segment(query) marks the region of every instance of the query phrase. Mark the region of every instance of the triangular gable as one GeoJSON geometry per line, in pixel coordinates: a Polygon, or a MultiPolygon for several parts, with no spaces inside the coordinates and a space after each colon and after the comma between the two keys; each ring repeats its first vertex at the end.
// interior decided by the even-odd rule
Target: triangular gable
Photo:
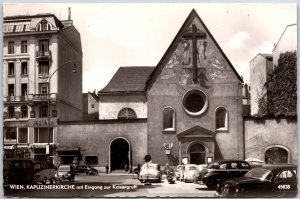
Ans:
{"type": "Polygon", "coordinates": [[[215,132],[213,132],[209,130],[197,125],[198,126],[195,126],[187,130],[177,134],[178,139],[179,138],[181,138],[185,137],[185,138],[189,137],[196,138],[196,137],[201,138],[199,137],[204,138],[202,137],[214,138],[215,136],[215,132]]]}
{"type": "Polygon", "coordinates": [[[233,66],[230,61],[220,47],[212,35],[199,16],[195,10],[193,9],[185,21],[177,34],[173,40],[169,47],[156,67],[149,77],[146,85],[148,90],[157,79],[162,72],[167,63],[169,62],[171,57],[173,53],[181,42],[182,42],[182,37],[184,33],[188,31],[192,24],[196,17],[197,20],[198,19],[205,32],[207,33],[207,37],[209,37],[212,41],[220,53],[227,62],[229,66],[238,79],[238,80],[242,82],[243,81],[233,66]]]}

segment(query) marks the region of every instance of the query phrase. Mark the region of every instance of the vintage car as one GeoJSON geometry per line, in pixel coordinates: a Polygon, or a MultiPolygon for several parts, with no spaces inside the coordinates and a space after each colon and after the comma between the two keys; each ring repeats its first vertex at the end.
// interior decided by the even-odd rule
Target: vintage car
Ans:
{"type": "Polygon", "coordinates": [[[33,162],[34,168],[34,172],[33,183],[35,184],[42,183],[40,184],[45,184],[49,181],[50,184],[53,184],[54,181],[56,181],[55,174],[56,172],[53,164],[51,163],[53,162],[41,161],[35,161],[33,162]]]}
{"type": "Polygon", "coordinates": [[[198,179],[199,173],[198,166],[195,164],[186,164],[183,171],[183,176],[182,180],[185,182],[194,182],[198,179]]]}
{"type": "Polygon", "coordinates": [[[183,175],[184,165],[177,165],[175,172],[176,180],[178,180],[182,178],[183,180],[183,175]]]}
{"type": "Polygon", "coordinates": [[[160,165],[159,165],[155,163],[144,163],[146,164],[142,165],[141,170],[139,174],[139,181],[143,183],[148,182],[160,182],[161,180],[162,175],[160,169],[160,165]]]}
{"type": "Polygon", "coordinates": [[[60,165],[58,168],[56,175],[56,179],[57,177],[60,181],[65,180],[69,180],[70,182],[73,181],[74,183],[75,179],[75,167],[72,165],[60,165]]]}
{"type": "Polygon", "coordinates": [[[218,182],[221,182],[227,179],[229,179],[243,176],[243,175],[251,169],[251,167],[249,163],[245,161],[241,160],[220,160],[212,162],[209,165],[200,172],[198,180],[205,184],[209,189],[213,189],[217,186],[218,182]]]}
{"type": "Polygon", "coordinates": [[[231,179],[219,184],[217,191],[217,195],[227,197],[295,197],[297,194],[297,165],[265,165],[261,167],[254,168],[249,171],[242,177],[231,179]]]}
{"type": "Polygon", "coordinates": [[[86,175],[94,175],[98,174],[98,170],[90,166],[87,166],[86,172],[85,170],[86,175]]]}
{"type": "Polygon", "coordinates": [[[88,170],[88,166],[84,165],[79,165],[81,166],[77,166],[75,170],[76,173],[84,173],[88,170]]]}

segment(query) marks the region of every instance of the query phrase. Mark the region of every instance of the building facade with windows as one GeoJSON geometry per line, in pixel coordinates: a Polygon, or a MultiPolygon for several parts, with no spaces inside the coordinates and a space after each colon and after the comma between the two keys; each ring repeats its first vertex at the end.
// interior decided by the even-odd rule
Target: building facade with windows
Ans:
{"type": "Polygon", "coordinates": [[[58,147],[57,138],[57,120],[82,120],[82,57],[81,40],[79,32],[75,28],[71,19],[62,21],[52,14],[39,14],[37,15],[25,15],[4,17],[3,26],[3,78],[4,126],[3,132],[4,138],[4,157],[23,157],[32,158],[36,160],[44,160],[48,158],[46,151],[49,149],[51,157],[55,156],[58,147]],[[47,147],[50,142],[50,148],[47,147]]]}
{"type": "Polygon", "coordinates": [[[143,164],[145,155],[151,155],[153,161],[163,165],[168,164],[173,166],[185,163],[206,164],[216,159],[229,158],[244,159],[244,154],[242,106],[242,80],[195,10],[193,9],[156,67],[120,67],[106,87],[99,92],[99,121],[69,122],[60,122],[59,132],[66,132],[58,135],[59,143],[70,148],[80,148],[80,155],[79,160],[84,164],[89,164],[90,160],[94,162],[93,166],[104,168],[107,164],[111,170],[124,169],[125,164],[135,166],[139,164],[143,164]]]}

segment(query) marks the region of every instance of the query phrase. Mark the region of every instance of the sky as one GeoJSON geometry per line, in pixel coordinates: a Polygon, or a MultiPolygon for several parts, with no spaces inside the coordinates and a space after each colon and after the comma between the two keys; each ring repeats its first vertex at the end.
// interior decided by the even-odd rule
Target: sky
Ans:
{"type": "Polygon", "coordinates": [[[275,44],[285,30],[286,26],[297,22],[297,8],[295,3],[285,4],[280,3],[272,4],[262,4],[254,3],[250,4],[200,3],[97,3],[61,3],[45,4],[3,4],[3,16],[30,14],[51,13],[56,15],[58,19],[64,20],[68,19],[68,7],[71,7],[71,17],[74,25],[81,35],[83,55],[83,92],[92,91],[98,91],[105,87],[120,66],[156,66],[166,51],[191,11],[194,8],[237,71],[244,79],[246,83],[250,83],[250,75],[249,62],[259,53],[272,53],[275,44]]]}

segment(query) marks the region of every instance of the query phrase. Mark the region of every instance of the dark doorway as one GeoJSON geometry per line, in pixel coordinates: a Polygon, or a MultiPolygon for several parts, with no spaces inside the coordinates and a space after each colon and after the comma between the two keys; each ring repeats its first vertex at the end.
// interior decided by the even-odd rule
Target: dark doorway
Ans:
{"type": "Polygon", "coordinates": [[[189,149],[190,159],[190,164],[195,164],[199,165],[201,164],[205,164],[205,152],[206,154],[205,148],[202,144],[197,143],[193,144],[189,149]]]}
{"type": "Polygon", "coordinates": [[[125,139],[121,138],[116,138],[111,144],[111,149],[110,147],[111,153],[111,171],[115,170],[124,169],[126,164],[128,167],[129,165],[129,144],[125,139]]]}

